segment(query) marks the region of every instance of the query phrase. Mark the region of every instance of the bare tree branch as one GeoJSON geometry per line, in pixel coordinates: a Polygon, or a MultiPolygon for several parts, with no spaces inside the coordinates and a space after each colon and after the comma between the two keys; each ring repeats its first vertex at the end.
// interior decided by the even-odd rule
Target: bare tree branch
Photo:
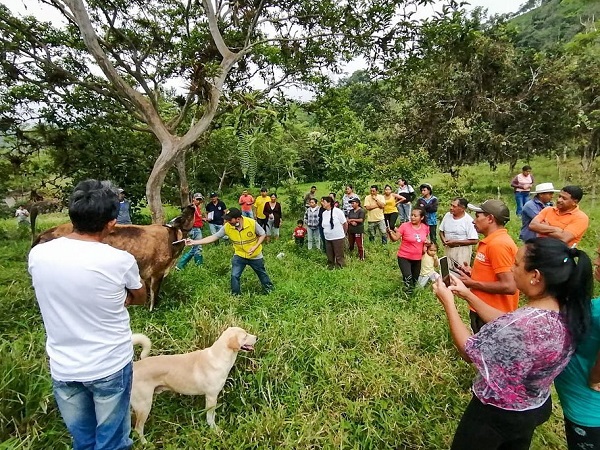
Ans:
{"type": "Polygon", "coordinates": [[[218,27],[218,21],[213,8],[212,0],[202,0],[203,5],[208,19],[209,29],[212,37],[219,52],[224,59],[230,59],[234,57],[234,55],[228,47],[224,41],[220,31],[218,27]]]}

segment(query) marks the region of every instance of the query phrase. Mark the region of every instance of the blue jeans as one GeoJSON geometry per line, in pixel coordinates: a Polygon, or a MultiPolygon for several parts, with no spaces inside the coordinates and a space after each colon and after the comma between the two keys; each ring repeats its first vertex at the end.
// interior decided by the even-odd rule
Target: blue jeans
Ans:
{"type": "Polygon", "coordinates": [[[402,223],[410,221],[411,211],[411,207],[413,206],[409,203],[398,203],[397,205],[398,207],[401,224],[402,223]]]}
{"type": "Polygon", "coordinates": [[[263,258],[253,259],[244,258],[234,254],[232,261],[231,288],[232,294],[237,295],[241,295],[240,280],[241,276],[244,270],[247,265],[251,267],[257,275],[264,289],[267,293],[273,289],[273,285],[266,271],[263,258]]]}
{"type": "Polygon", "coordinates": [[[528,191],[523,191],[521,192],[515,192],[516,212],[517,215],[521,215],[523,206],[529,199],[530,192],[528,191]]]}
{"type": "Polygon", "coordinates": [[[242,216],[245,217],[252,218],[253,220],[254,216],[253,218],[253,213],[250,209],[250,211],[242,211],[242,216]]]}
{"type": "Polygon", "coordinates": [[[131,429],[130,402],[133,367],[131,361],[124,368],[113,374],[101,379],[87,382],[68,382],[53,380],[53,393],[64,421],[73,439],[73,450],[113,450],[130,449],[132,445],[130,434],[131,429]]]}
{"type": "MultiPolygon", "coordinates": [[[[182,255],[177,264],[178,269],[183,269],[189,261],[193,258],[198,265],[202,264],[202,245],[194,245],[186,254],[182,255]]],[[[201,228],[193,227],[188,234],[191,239],[196,240],[202,239],[203,236],[201,228]]]]}
{"type": "MultiPolygon", "coordinates": [[[[209,221],[209,227],[211,234],[212,235],[216,234],[224,225],[220,225],[211,223],[209,221]]],[[[226,236],[225,236],[221,239],[226,240],[230,239],[226,236]]],[[[218,241],[214,242],[217,244],[220,242],[218,241]]]]}

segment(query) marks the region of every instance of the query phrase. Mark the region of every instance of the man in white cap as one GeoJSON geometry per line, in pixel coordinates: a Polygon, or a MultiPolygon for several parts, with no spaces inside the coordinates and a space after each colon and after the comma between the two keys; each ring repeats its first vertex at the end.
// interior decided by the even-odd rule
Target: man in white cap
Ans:
{"type": "Polygon", "coordinates": [[[537,236],[536,232],[529,229],[529,225],[533,218],[543,209],[547,206],[553,206],[552,200],[554,193],[560,192],[554,188],[553,183],[546,182],[536,185],[535,190],[531,193],[535,196],[525,203],[522,209],[522,213],[521,217],[522,223],[522,227],[520,233],[519,238],[524,242],[537,236]]]}

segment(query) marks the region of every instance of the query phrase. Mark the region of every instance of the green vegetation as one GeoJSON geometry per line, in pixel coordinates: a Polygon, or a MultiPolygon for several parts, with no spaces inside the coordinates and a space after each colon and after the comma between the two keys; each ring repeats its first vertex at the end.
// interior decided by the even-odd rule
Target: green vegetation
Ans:
{"type": "Polygon", "coordinates": [[[592,0],[530,0],[523,5],[522,11],[528,11],[510,20],[518,33],[517,41],[520,46],[534,48],[538,50],[548,50],[559,44],[565,44],[574,39],[578,33],[597,33],[600,21],[600,3],[592,0]],[[536,7],[529,11],[532,7],[536,7]]]}
{"type": "MultiPolygon", "coordinates": [[[[205,246],[205,265],[200,268],[191,267],[167,277],[158,309],[151,313],[142,307],[130,307],[133,331],[146,333],[153,341],[154,354],[185,352],[208,346],[227,325],[239,325],[260,336],[254,354],[240,354],[219,401],[216,419],[221,432],[210,431],[205,422],[202,398],[163,393],[157,397],[145,431],[151,448],[256,449],[350,448],[361,449],[447,449],[459,419],[470,398],[469,388],[474,371],[459,358],[450,340],[442,309],[428,289],[408,298],[401,290],[395,253],[398,245],[367,245],[367,259],[364,263],[351,256],[348,267],[339,271],[327,271],[324,254],[296,248],[290,240],[296,217],[285,215],[281,241],[265,246],[266,266],[277,288],[271,295],[263,296],[256,276],[248,269],[243,276],[242,289],[246,293],[237,299],[229,295],[231,249],[225,244],[205,246]],[[274,256],[280,252],[286,253],[281,260],[274,256]]],[[[0,448],[21,449],[66,448],[70,442],[52,397],[44,345],[44,331],[26,269],[29,236],[16,233],[14,220],[0,222],[0,246],[2,250],[0,294],[0,399],[0,448]]],[[[441,200],[440,215],[447,209],[451,196],[461,193],[476,202],[499,194],[514,208],[507,165],[500,165],[495,173],[485,165],[465,167],[458,182],[446,174],[431,173],[429,179],[441,200]]],[[[559,174],[555,161],[537,157],[530,162],[538,181],[552,181],[559,186],[571,180],[579,182],[580,170],[576,160],[561,162],[559,174]]],[[[564,449],[561,412],[557,398],[551,420],[537,429],[532,449],[564,449]]],[[[599,241],[596,224],[600,218],[600,209],[589,191],[581,204],[593,221],[581,245],[591,255],[599,241]]],[[[41,215],[42,229],[65,220],[63,215],[41,215]]],[[[513,219],[508,225],[514,238],[519,224],[513,219]]],[[[318,195],[329,191],[329,184],[318,183],[318,195]]],[[[283,205],[289,203],[285,195],[280,196],[283,205]]],[[[302,194],[310,184],[300,185],[302,194]]],[[[233,194],[224,200],[233,204],[233,194]]]]}

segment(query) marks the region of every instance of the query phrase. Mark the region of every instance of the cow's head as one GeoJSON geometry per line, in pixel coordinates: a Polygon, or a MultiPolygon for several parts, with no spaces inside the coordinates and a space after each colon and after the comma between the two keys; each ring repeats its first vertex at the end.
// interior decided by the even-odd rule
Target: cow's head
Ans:
{"type": "Polygon", "coordinates": [[[179,229],[185,233],[191,230],[193,226],[195,209],[193,205],[189,205],[182,208],[182,214],[173,219],[169,222],[167,226],[179,229]]]}

